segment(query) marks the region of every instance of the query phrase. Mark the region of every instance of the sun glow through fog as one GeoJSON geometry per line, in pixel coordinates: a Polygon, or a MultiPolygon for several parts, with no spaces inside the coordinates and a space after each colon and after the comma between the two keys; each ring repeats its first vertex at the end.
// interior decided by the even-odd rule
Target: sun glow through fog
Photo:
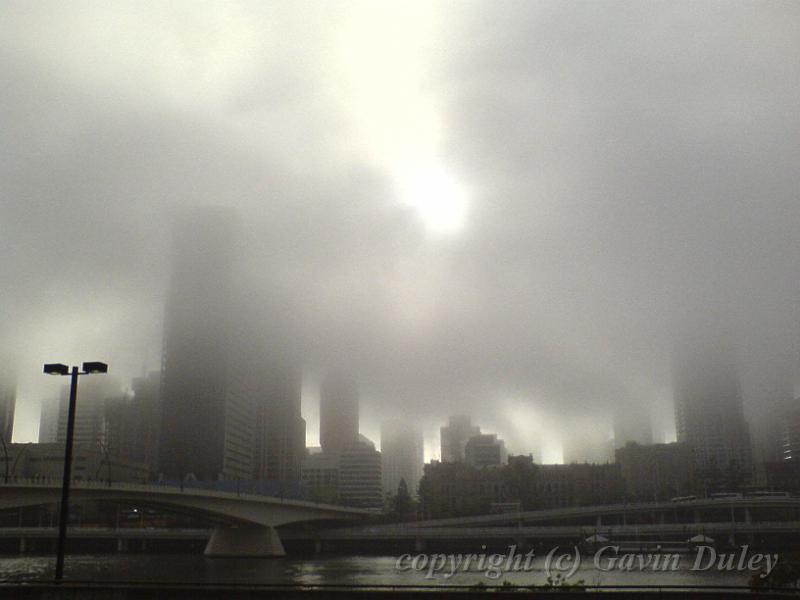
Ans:
{"type": "Polygon", "coordinates": [[[429,230],[437,233],[446,234],[455,233],[463,227],[467,207],[466,198],[466,193],[462,185],[442,167],[431,167],[422,169],[409,175],[400,182],[402,200],[417,211],[420,218],[429,230]]]}
{"type": "Polygon", "coordinates": [[[357,3],[342,29],[339,43],[342,99],[351,114],[366,155],[394,181],[398,201],[415,210],[420,220],[431,233],[452,235],[463,228],[467,206],[465,187],[442,159],[442,111],[436,87],[435,69],[430,58],[441,51],[435,25],[439,18],[435,6],[428,2],[411,1],[398,4],[357,3]]]}

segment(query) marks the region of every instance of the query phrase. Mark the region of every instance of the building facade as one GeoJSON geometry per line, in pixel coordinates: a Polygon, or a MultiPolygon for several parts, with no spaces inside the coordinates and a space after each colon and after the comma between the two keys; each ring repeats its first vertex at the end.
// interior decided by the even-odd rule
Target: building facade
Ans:
{"type": "Polygon", "coordinates": [[[14,379],[9,375],[2,375],[2,379],[0,379],[0,435],[7,444],[12,442],[16,403],[16,385],[14,379]]]}
{"type": "Polygon", "coordinates": [[[471,418],[465,415],[450,416],[448,425],[440,427],[441,463],[464,462],[466,445],[469,439],[481,433],[479,427],[472,425],[471,418]]]}
{"type": "Polygon", "coordinates": [[[406,482],[407,490],[412,497],[416,497],[419,482],[422,476],[424,460],[424,448],[422,432],[410,423],[397,420],[392,420],[381,423],[381,446],[383,490],[385,494],[396,495],[401,479],[406,482]]]}
{"type": "Polygon", "coordinates": [[[38,437],[39,444],[48,443],[55,443],[58,435],[58,429],[60,405],[60,400],[57,396],[43,399],[40,409],[40,419],[38,437]]]}
{"type": "Polygon", "coordinates": [[[692,451],[686,443],[675,443],[644,445],[629,443],[625,447],[616,450],[616,461],[619,465],[625,486],[626,500],[631,501],[665,501],[675,497],[690,495],[696,493],[693,466],[692,451]]]}
{"type": "Polygon", "coordinates": [[[479,434],[469,439],[465,446],[464,462],[472,466],[480,468],[505,464],[507,459],[507,454],[504,441],[498,438],[496,434],[479,434]]]}
{"type": "Polygon", "coordinates": [[[727,476],[740,478],[745,482],[752,478],[752,459],[749,432],[744,416],[741,389],[737,372],[736,359],[732,348],[719,338],[712,337],[680,349],[673,360],[676,428],[678,441],[687,444],[692,451],[694,467],[698,476],[713,480],[727,476]]]}
{"type": "Polygon", "coordinates": [[[357,385],[355,381],[341,374],[330,375],[324,379],[320,387],[320,440],[323,452],[336,454],[351,446],[359,441],[359,398],[357,385]]]}
{"type": "Polygon", "coordinates": [[[384,505],[381,470],[382,466],[381,453],[376,450],[374,444],[364,436],[359,436],[359,440],[355,443],[342,450],[339,454],[339,486],[338,490],[341,503],[347,506],[378,509],[382,509],[384,505]]]}

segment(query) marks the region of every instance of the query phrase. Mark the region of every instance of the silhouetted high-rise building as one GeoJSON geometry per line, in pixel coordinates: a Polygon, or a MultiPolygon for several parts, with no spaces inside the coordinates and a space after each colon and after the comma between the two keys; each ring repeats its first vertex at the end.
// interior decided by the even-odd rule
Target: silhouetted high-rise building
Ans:
{"type": "Polygon", "coordinates": [[[322,383],[320,389],[320,441],[324,453],[338,453],[355,443],[359,441],[359,399],[356,381],[339,374],[328,376],[322,383]]]}
{"type": "Polygon", "coordinates": [[[747,479],[751,474],[751,450],[748,429],[744,418],[741,392],[734,351],[722,337],[712,335],[680,348],[675,354],[673,366],[677,441],[684,442],[691,448],[695,465],[699,475],[724,477],[726,473],[737,472],[747,479]]]}
{"type": "Polygon", "coordinates": [[[463,462],[465,455],[465,448],[468,440],[473,437],[480,434],[480,427],[472,425],[470,417],[465,415],[458,415],[449,417],[448,425],[440,428],[441,461],[446,463],[453,462],[463,462]]]}
{"type": "Polygon", "coordinates": [[[40,413],[40,420],[38,438],[38,443],[42,444],[47,443],[55,443],[57,439],[59,418],[60,402],[59,398],[55,397],[43,399],[41,404],[40,413]]]}
{"type": "Polygon", "coordinates": [[[383,509],[382,477],[381,472],[382,466],[381,453],[376,450],[374,443],[365,437],[360,435],[357,441],[342,449],[339,453],[339,497],[341,502],[348,506],[383,509]]]}
{"type": "Polygon", "coordinates": [[[231,355],[231,325],[233,316],[234,250],[237,233],[234,214],[229,209],[203,209],[189,216],[177,226],[172,262],[172,273],[165,313],[161,392],[162,415],[160,433],[159,469],[167,478],[184,478],[190,474],[201,480],[251,478],[253,473],[253,449],[255,445],[254,390],[245,376],[252,368],[231,355]]]}
{"type": "Polygon", "coordinates": [[[479,434],[469,439],[465,445],[464,462],[469,465],[476,467],[485,467],[505,464],[507,461],[507,454],[504,441],[498,438],[496,434],[479,434]]]}
{"type": "Polygon", "coordinates": [[[159,439],[158,434],[161,415],[159,401],[160,373],[154,372],[145,376],[134,379],[132,383],[133,394],[112,398],[106,401],[105,412],[105,442],[108,453],[118,459],[132,461],[146,465],[149,476],[154,478],[157,474],[157,455],[159,439]]]}
{"type": "Polygon", "coordinates": [[[412,496],[416,495],[419,481],[422,476],[424,461],[424,452],[423,437],[421,431],[409,423],[397,420],[392,420],[381,423],[381,445],[383,489],[385,493],[396,494],[401,480],[405,480],[409,492],[412,496]]]}
{"type": "MultiPolygon", "coordinates": [[[[108,374],[100,376],[89,376],[80,378],[78,385],[73,439],[75,444],[87,444],[105,448],[106,436],[105,437],[106,415],[105,408],[107,399],[121,397],[122,389],[118,381],[108,374]]],[[[66,385],[62,387],[59,403],[58,424],[56,442],[62,444],[66,441],[70,386],[66,385]]]]}
{"type": "Polygon", "coordinates": [[[225,209],[207,209],[193,214],[177,228],[173,260],[173,274],[166,308],[162,373],[159,469],[168,478],[184,478],[191,474],[200,479],[265,479],[298,482],[305,445],[305,425],[300,413],[301,374],[286,348],[291,335],[272,322],[277,317],[261,306],[246,305],[249,295],[235,276],[235,247],[238,236],[235,214],[225,209]]]}
{"type": "Polygon", "coordinates": [[[301,398],[302,374],[299,368],[274,359],[265,368],[264,386],[259,395],[257,410],[255,478],[279,481],[299,481],[301,477],[301,467],[305,454],[305,422],[301,416],[301,398]]]}
{"type": "Polygon", "coordinates": [[[653,435],[649,407],[643,403],[631,402],[620,402],[615,407],[613,416],[614,444],[615,449],[624,448],[630,441],[642,445],[648,445],[653,443],[653,435]]]}
{"type": "Polygon", "coordinates": [[[790,403],[785,407],[784,418],[782,429],[782,444],[781,459],[784,461],[795,461],[800,463],[800,398],[790,403]]]}
{"type": "Polygon", "coordinates": [[[15,411],[16,399],[16,386],[12,377],[8,376],[3,376],[0,380],[0,435],[6,444],[11,443],[12,439],[15,411]]]}

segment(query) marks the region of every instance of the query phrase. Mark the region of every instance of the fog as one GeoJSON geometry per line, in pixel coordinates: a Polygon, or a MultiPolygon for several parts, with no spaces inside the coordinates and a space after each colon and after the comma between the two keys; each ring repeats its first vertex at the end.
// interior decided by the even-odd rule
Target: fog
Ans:
{"type": "Polygon", "coordinates": [[[715,322],[733,341],[749,411],[774,395],[792,394],[798,368],[800,258],[800,5],[788,2],[527,2],[151,3],[123,2],[5,2],[0,10],[0,262],[3,353],[18,375],[16,441],[35,440],[41,399],[57,394],[58,384],[41,375],[41,363],[104,360],[121,381],[160,366],[164,305],[170,280],[172,228],[197,207],[228,206],[237,216],[235,301],[262,307],[251,328],[295,347],[307,372],[304,399],[311,444],[315,435],[315,377],[326,368],[348,368],[360,381],[362,432],[375,440],[382,418],[411,417],[426,427],[427,459],[438,455],[438,429],[452,413],[468,413],[484,430],[499,433],[512,453],[543,452],[544,461],[561,460],[561,446],[592,431],[610,432],[612,411],[628,404],[651,409],[656,441],[674,439],[671,360],[676,346],[701,323],[715,322]]]}

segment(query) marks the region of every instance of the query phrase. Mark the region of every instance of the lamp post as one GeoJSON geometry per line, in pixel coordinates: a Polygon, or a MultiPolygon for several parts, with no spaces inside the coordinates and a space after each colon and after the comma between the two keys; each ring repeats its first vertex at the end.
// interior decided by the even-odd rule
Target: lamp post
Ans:
{"type": "Polygon", "coordinates": [[[106,373],[108,369],[107,364],[100,362],[83,362],[82,371],[75,365],[71,369],[66,365],[58,363],[44,365],[44,373],[50,375],[71,376],[67,424],[66,441],[60,511],[58,545],[55,578],[57,582],[61,582],[63,575],[66,533],[69,511],[69,497],[71,473],[73,442],[78,376],[84,374],[106,373]]]}

